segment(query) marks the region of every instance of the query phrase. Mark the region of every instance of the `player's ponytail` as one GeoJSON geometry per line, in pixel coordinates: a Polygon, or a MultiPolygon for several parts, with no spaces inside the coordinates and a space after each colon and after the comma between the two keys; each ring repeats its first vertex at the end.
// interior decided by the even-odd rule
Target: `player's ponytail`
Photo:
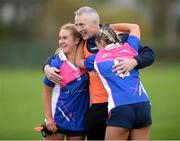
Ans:
{"type": "Polygon", "coordinates": [[[95,36],[96,40],[97,41],[104,40],[104,41],[107,45],[110,44],[115,43],[119,43],[119,39],[118,39],[117,35],[112,28],[107,26],[108,27],[103,27],[98,30],[95,36]]]}

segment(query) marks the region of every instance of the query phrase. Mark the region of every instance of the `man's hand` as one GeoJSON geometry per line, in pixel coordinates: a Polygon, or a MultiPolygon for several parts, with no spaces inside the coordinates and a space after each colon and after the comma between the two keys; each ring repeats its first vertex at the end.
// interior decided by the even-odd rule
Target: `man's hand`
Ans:
{"type": "Polygon", "coordinates": [[[119,58],[120,59],[115,60],[119,62],[114,65],[113,66],[113,72],[117,72],[116,76],[117,75],[123,74],[123,78],[122,76],[123,79],[128,73],[129,72],[137,66],[137,62],[134,58],[128,59],[123,59],[123,60],[119,58]]]}
{"type": "Polygon", "coordinates": [[[47,64],[44,68],[45,75],[46,75],[49,80],[56,84],[59,84],[62,79],[62,78],[59,74],[59,69],[55,68],[56,67],[51,67],[48,65],[47,64]]]}

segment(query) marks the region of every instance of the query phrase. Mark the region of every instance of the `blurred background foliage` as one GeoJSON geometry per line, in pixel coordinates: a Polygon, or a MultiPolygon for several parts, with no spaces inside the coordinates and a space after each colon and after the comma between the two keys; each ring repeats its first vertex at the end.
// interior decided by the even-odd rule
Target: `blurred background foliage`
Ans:
{"type": "Polygon", "coordinates": [[[180,36],[180,1],[176,0],[145,0],[147,1],[141,0],[97,0],[75,0],[77,1],[69,0],[1,0],[0,5],[0,57],[1,55],[0,63],[1,67],[26,67],[36,67],[42,65],[46,57],[53,52],[58,45],[58,33],[61,25],[68,22],[74,22],[74,12],[81,6],[87,5],[96,9],[100,16],[101,22],[108,23],[128,22],[137,23],[140,25],[142,33],[142,44],[150,46],[155,52],[157,60],[161,59],[172,60],[180,58],[180,52],[178,40],[180,36]]]}
{"type": "Polygon", "coordinates": [[[42,81],[44,76],[42,67],[47,57],[52,54],[58,46],[58,32],[62,24],[69,22],[74,22],[74,13],[80,6],[90,6],[97,10],[100,16],[101,22],[106,23],[131,22],[139,24],[141,28],[142,44],[147,45],[153,49],[155,53],[155,63],[147,69],[141,70],[142,81],[149,95],[152,102],[152,108],[153,122],[151,138],[157,140],[161,139],[165,140],[176,139],[180,139],[179,130],[180,132],[180,105],[178,101],[180,98],[180,81],[179,77],[180,67],[180,45],[179,41],[180,37],[180,0],[0,0],[0,108],[0,139],[23,139],[28,140],[37,139],[41,139],[41,135],[34,132],[32,129],[44,120],[42,104],[41,90],[43,85],[42,81]]]}

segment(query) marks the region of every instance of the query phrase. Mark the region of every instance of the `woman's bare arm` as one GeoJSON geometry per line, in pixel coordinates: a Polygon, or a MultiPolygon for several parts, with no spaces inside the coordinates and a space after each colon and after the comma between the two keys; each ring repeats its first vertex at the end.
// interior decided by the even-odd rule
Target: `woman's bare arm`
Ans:
{"type": "Polygon", "coordinates": [[[83,49],[84,41],[82,40],[78,46],[76,54],[75,61],[76,66],[80,67],[81,68],[85,68],[84,62],[85,58],[83,53],[83,49]]]}
{"type": "Polygon", "coordinates": [[[114,29],[115,31],[122,32],[126,32],[130,34],[130,35],[134,35],[138,38],[140,39],[140,29],[139,25],[135,24],[127,23],[118,23],[114,24],[110,24],[110,27],[114,29]]]}

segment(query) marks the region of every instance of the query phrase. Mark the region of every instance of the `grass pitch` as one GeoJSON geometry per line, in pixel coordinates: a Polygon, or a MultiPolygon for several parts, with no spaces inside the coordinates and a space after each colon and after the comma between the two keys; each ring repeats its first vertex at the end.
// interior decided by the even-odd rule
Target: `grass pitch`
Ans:
{"type": "MultiPolygon", "coordinates": [[[[5,69],[7,70],[0,70],[0,129],[0,139],[3,140],[7,139],[10,140],[37,140],[41,139],[41,134],[34,132],[33,128],[37,125],[44,120],[44,116],[42,102],[42,87],[43,74],[41,69],[37,70],[11,70],[5,69]]],[[[142,82],[150,98],[152,104],[152,108],[153,124],[151,130],[151,139],[160,140],[176,140],[180,139],[180,133],[179,135],[180,127],[180,69],[180,65],[164,65],[155,63],[154,65],[148,68],[141,70],[140,74],[142,82]]]]}

